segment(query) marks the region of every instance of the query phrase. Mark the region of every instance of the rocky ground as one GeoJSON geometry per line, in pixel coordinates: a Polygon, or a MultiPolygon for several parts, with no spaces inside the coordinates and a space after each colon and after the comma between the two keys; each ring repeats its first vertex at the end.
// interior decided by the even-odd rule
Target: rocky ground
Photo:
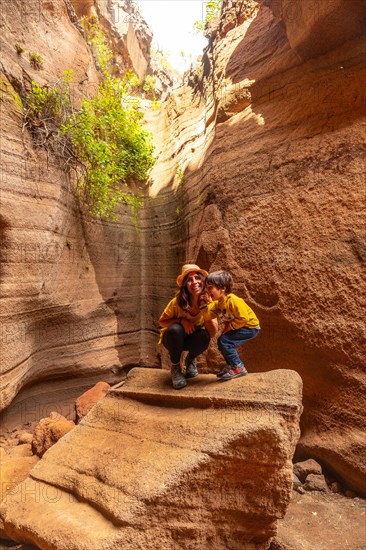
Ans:
{"type": "Polygon", "coordinates": [[[366,501],[358,497],[348,498],[341,494],[313,492],[301,495],[295,491],[285,517],[279,524],[278,535],[269,550],[361,550],[365,548],[366,538],[365,519],[366,501]]]}
{"type": "MultiPolygon", "coordinates": [[[[270,550],[364,550],[366,538],[365,519],[366,511],[366,500],[357,497],[348,498],[340,494],[324,494],[316,492],[301,495],[294,490],[292,499],[285,517],[279,524],[278,535],[270,546],[270,550]]],[[[27,545],[20,545],[0,540],[0,550],[33,550],[34,547],[27,545]]]]}
{"type": "MultiPolygon", "coordinates": [[[[321,466],[315,461],[311,459],[294,464],[294,488],[291,501],[285,517],[278,525],[278,532],[271,545],[269,550],[363,550],[366,540],[365,521],[366,501],[353,492],[346,489],[335,479],[322,471],[321,466]]],[[[39,459],[34,453],[42,455],[42,451],[38,451],[35,442],[37,432],[39,441],[40,425],[45,426],[45,419],[40,422],[32,405],[36,401],[29,388],[26,402],[21,395],[18,403],[3,416],[2,428],[0,432],[0,440],[3,483],[8,469],[13,470],[15,478],[20,480],[25,478],[30,470],[39,459]]],[[[63,382],[58,390],[50,392],[50,383],[44,384],[43,388],[37,390],[38,417],[48,411],[47,416],[63,422],[76,420],[75,411],[83,409],[85,413],[95,399],[102,397],[106,387],[102,388],[100,383],[81,397],[75,401],[77,395],[63,382]],[[58,420],[50,410],[53,405],[57,410],[58,420]],[[62,393],[64,402],[60,397],[62,393]]],[[[35,547],[28,545],[21,545],[8,540],[0,540],[0,549],[29,550],[35,547]]],[[[116,383],[116,379],[108,381],[116,383]]]]}

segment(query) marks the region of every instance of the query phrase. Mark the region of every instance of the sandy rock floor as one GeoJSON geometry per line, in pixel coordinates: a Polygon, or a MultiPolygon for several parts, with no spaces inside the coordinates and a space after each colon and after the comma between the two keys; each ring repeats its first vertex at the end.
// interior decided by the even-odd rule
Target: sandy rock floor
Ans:
{"type": "Polygon", "coordinates": [[[359,498],[348,498],[339,494],[314,492],[301,495],[293,490],[293,497],[285,517],[279,524],[277,537],[271,546],[271,550],[364,550],[366,546],[366,500],[359,498]]]}
{"type": "MultiPolygon", "coordinates": [[[[308,493],[301,495],[294,491],[292,500],[285,517],[279,524],[278,535],[272,543],[270,550],[364,550],[366,546],[366,500],[359,498],[348,498],[338,494],[308,493]]],[[[10,546],[4,542],[0,542],[0,550],[33,550],[31,546],[20,545],[10,546]]]]}
{"type": "MultiPolygon", "coordinates": [[[[364,550],[366,546],[366,500],[358,497],[348,498],[341,494],[313,492],[307,492],[303,494],[293,491],[292,499],[285,517],[279,524],[278,533],[271,545],[270,550],[364,550]]],[[[53,409],[71,417],[74,409],[74,399],[83,392],[82,384],[77,388],[70,382],[58,382],[56,391],[53,383],[45,383],[43,387],[37,389],[36,396],[31,389],[19,396],[15,405],[4,414],[0,435],[4,437],[5,449],[11,441],[5,441],[14,438],[13,432],[14,427],[26,431],[32,431],[32,424],[46,413],[53,409]],[[32,406],[32,398],[37,403],[37,407],[32,406]],[[52,385],[53,392],[49,392],[52,385]]],[[[32,550],[31,546],[18,544],[0,540],[0,550],[32,550]]],[[[86,387],[90,387],[95,380],[85,380],[86,387]]],[[[111,384],[117,379],[110,379],[111,384]]]]}

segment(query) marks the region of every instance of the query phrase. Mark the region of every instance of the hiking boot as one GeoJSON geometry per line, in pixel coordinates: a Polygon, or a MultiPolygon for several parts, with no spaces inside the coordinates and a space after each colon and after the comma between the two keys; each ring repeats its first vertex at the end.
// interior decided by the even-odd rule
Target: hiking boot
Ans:
{"type": "Polygon", "coordinates": [[[186,357],[185,362],[186,369],[185,373],[185,377],[188,378],[192,378],[197,376],[198,374],[197,366],[197,362],[196,358],[191,358],[190,354],[189,353],[186,357]]]}
{"type": "Polygon", "coordinates": [[[181,370],[179,362],[178,364],[172,364],[171,369],[172,384],[174,389],[180,389],[186,386],[187,384],[186,380],[181,370]]]}
{"type": "Polygon", "coordinates": [[[230,367],[228,371],[224,374],[221,377],[221,381],[225,381],[237,378],[243,376],[247,375],[247,371],[243,365],[239,365],[235,367],[230,367]]]}
{"type": "Polygon", "coordinates": [[[231,367],[229,365],[225,365],[225,366],[221,371],[216,374],[217,377],[220,378],[229,371],[231,370],[231,367]]]}

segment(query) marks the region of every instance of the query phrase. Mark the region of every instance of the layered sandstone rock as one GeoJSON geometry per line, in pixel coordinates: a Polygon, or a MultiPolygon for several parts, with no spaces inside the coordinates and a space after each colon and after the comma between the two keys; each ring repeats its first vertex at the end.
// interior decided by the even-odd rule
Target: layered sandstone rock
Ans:
{"type": "MultiPolygon", "coordinates": [[[[184,261],[196,262],[206,269],[228,269],[234,276],[236,292],[245,298],[258,315],[262,328],[260,337],[242,349],[249,371],[263,371],[283,365],[300,373],[304,381],[303,435],[299,447],[299,459],[313,456],[355,490],[366,493],[365,477],[364,405],[361,398],[365,387],[364,358],[365,345],[362,265],[365,260],[364,229],[365,120],[366,44],[360,2],[315,3],[320,9],[309,14],[310,2],[292,2],[300,11],[297,18],[289,17],[289,2],[224,2],[224,17],[211,36],[201,71],[186,78],[186,86],[175,92],[150,125],[155,131],[159,161],[154,170],[149,203],[145,212],[143,237],[146,250],[144,288],[152,298],[152,307],[148,309],[147,326],[156,319],[173,293],[175,277],[184,261]]],[[[146,355],[151,348],[145,339],[146,355]]]]}
{"type": "Polygon", "coordinates": [[[38,0],[2,2],[1,17],[1,161],[1,213],[0,217],[2,321],[1,344],[1,408],[6,407],[17,392],[26,384],[46,378],[107,372],[115,366],[140,364],[140,235],[128,209],[121,213],[120,223],[102,223],[85,218],[80,211],[73,184],[61,163],[34,144],[27,130],[23,131],[22,104],[19,95],[29,90],[32,79],[42,85],[54,85],[62,76],[64,70],[73,68],[74,76],[71,92],[77,106],[83,96],[92,97],[96,92],[99,78],[90,49],[87,45],[78,25],[71,4],[60,0],[49,2],[38,0]],[[29,55],[32,51],[43,58],[43,66],[38,69],[31,66],[29,55]],[[15,45],[23,46],[24,52],[18,56],[15,45]]]}
{"type": "Polygon", "coordinates": [[[135,72],[140,80],[143,81],[148,69],[150,60],[150,47],[152,39],[152,32],[140,14],[136,5],[132,2],[128,0],[110,0],[106,2],[96,0],[95,4],[107,36],[115,54],[115,61],[119,63],[123,75],[126,70],[131,70],[135,72]]]}
{"type": "Polygon", "coordinates": [[[162,370],[133,369],[122,389],[112,391],[68,434],[46,453],[39,464],[1,507],[6,533],[16,540],[32,542],[45,550],[137,548],[155,549],[198,548],[235,548],[243,550],[266,549],[276,530],[276,520],[284,515],[291,494],[292,482],[292,457],[299,434],[299,419],[301,411],[301,379],[296,373],[284,370],[249,375],[232,383],[219,383],[214,376],[200,376],[191,381],[186,389],[178,393],[171,388],[170,376],[162,370]]]}
{"type": "MultiPolygon", "coordinates": [[[[279,0],[224,2],[224,17],[212,35],[200,72],[187,76],[186,85],[174,93],[161,111],[150,114],[150,128],[155,131],[158,162],[137,231],[127,211],[119,224],[94,223],[83,218],[63,169],[39,149],[35,150],[30,136],[22,131],[21,106],[17,91],[29,88],[31,78],[42,84],[55,82],[71,66],[75,72],[74,99],[93,94],[99,81],[92,56],[71,12],[70,2],[34,0],[3,2],[1,13],[1,139],[2,181],[0,231],[1,240],[2,344],[2,407],[6,406],[23,385],[45,378],[107,371],[114,365],[158,365],[161,359],[156,346],[159,315],[174,291],[174,282],[182,262],[197,262],[207,269],[227,268],[235,275],[236,291],[246,299],[261,319],[262,335],[242,350],[250,372],[285,366],[299,371],[305,383],[305,410],[298,459],[314,456],[356,490],[366,492],[364,464],[364,408],[361,401],[365,383],[361,267],[365,259],[364,230],[365,42],[361,1],[327,3],[279,0]],[[44,58],[43,69],[35,70],[29,63],[28,52],[36,52],[44,58]],[[17,43],[26,49],[22,56],[15,53],[17,43]],[[296,18],[290,8],[300,10],[296,18]]],[[[211,351],[206,361],[215,366],[219,356],[211,351]]]]}

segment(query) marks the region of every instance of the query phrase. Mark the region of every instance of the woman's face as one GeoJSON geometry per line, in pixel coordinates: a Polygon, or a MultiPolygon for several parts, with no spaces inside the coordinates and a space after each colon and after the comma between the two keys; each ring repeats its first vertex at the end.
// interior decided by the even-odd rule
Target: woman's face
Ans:
{"type": "Polygon", "coordinates": [[[188,274],[188,275],[186,283],[186,287],[189,294],[193,296],[197,295],[198,296],[202,293],[204,285],[204,280],[201,274],[196,272],[192,272],[188,274]]]}

